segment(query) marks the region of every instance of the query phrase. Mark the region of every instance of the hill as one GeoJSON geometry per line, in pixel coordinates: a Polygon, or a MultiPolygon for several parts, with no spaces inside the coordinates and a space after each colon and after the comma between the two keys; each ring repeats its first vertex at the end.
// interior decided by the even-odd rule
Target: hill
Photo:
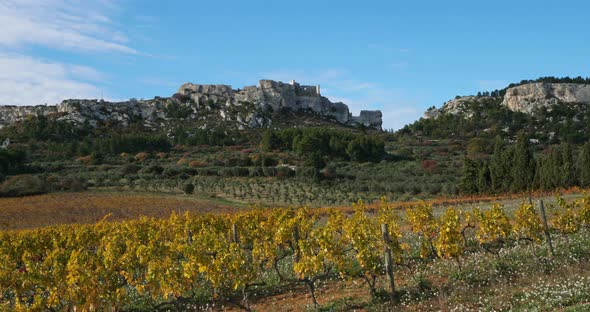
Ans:
{"type": "Polygon", "coordinates": [[[320,94],[319,87],[262,80],[256,86],[233,89],[229,86],[184,84],[172,97],[114,103],[94,100],[68,100],[56,106],[3,107],[0,140],[11,143],[1,151],[0,180],[8,179],[0,189],[0,193],[10,196],[83,189],[129,192],[194,193],[194,197],[207,198],[213,197],[241,207],[245,204],[326,206],[347,205],[359,199],[374,201],[384,195],[395,200],[478,193],[485,194],[589,185],[590,145],[584,144],[589,138],[590,112],[587,98],[588,80],[550,77],[513,84],[504,89],[456,98],[428,111],[425,117],[394,133],[380,131],[381,112],[361,112],[360,116],[352,116],[345,104],[331,102],[320,94]],[[514,184],[519,173],[516,156],[523,153],[529,157],[523,161],[530,170],[531,178],[523,183],[514,184]],[[566,172],[558,180],[552,172],[566,172]]]}
{"type": "Polygon", "coordinates": [[[313,116],[317,116],[329,122],[350,126],[362,125],[371,128],[381,129],[381,111],[361,111],[360,116],[352,116],[346,104],[339,102],[333,103],[325,97],[321,96],[319,86],[305,86],[293,81],[289,84],[268,80],[260,80],[258,86],[250,86],[235,90],[227,85],[202,85],[189,83],[183,84],[173,96],[164,98],[159,97],[149,100],[139,100],[133,99],[123,102],[111,102],[100,100],[66,100],[55,106],[40,105],[34,106],[0,106],[0,128],[29,117],[44,116],[60,121],[65,121],[80,125],[87,124],[93,127],[107,123],[126,127],[132,124],[140,124],[146,128],[164,130],[189,124],[194,127],[205,129],[220,127],[227,129],[240,129],[267,127],[273,124],[273,118],[288,112],[298,112],[313,116]]]}

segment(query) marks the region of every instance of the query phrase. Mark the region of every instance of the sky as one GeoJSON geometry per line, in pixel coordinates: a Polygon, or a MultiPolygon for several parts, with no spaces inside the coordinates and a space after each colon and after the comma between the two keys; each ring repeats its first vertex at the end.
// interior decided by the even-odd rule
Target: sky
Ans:
{"type": "Polygon", "coordinates": [[[380,109],[383,113],[383,129],[398,129],[419,118],[428,107],[440,105],[456,96],[503,88],[510,83],[542,76],[590,76],[590,1],[370,1],[239,1],[62,0],[0,0],[0,105],[56,104],[67,98],[104,98],[110,100],[172,96],[182,83],[228,84],[236,88],[257,84],[259,79],[272,79],[287,82],[294,79],[302,84],[321,85],[322,94],[332,100],[345,102],[356,116],[361,109],[380,109]]]}

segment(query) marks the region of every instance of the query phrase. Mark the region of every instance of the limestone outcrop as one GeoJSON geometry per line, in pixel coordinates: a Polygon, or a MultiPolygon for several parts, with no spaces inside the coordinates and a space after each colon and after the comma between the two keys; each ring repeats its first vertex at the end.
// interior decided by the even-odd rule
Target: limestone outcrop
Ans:
{"type": "Polygon", "coordinates": [[[469,104],[478,103],[485,105],[485,102],[492,100],[501,100],[502,105],[513,111],[531,114],[537,109],[543,107],[547,107],[561,103],[586,103],[590,104],[590,84],[568,83],[555,83],[537,82],[517,86],[506,89],[504,97],[478,96],[464,96],[445,102],[441,108],[431,108],[424,113],[424,118],[435,118],[444,113],[455,114],[463,114],[470,115],[469,104]]]}
{"type": "Polygon", "coordinates": [[[13,123],[17,121],[25,118],[31,115],[35,116],[38,115],[46,115],[57,112],[58,108],[57,106],[48,106],[44,105],[30,106],[16,106],[11,105],[7,106],[0,106],[0,129],[5,125],[13,123]]]}
{"type": "Polygon", "coordinates": [[[502,104],[512,110],[526,113],[530,113],[537,108],[549,106],[561,103],[590,103],[590,85],[586,84],[564,83],[544,83],[540,82],[536,83],[526,84],[507,89],[502,104]]]}
{"type": "Polygon", "coordinates": [[[286,83],[269,80],[260,80],[258,86],[248,86],[241,89],[233,89],[228,85],[205,85],[185,83],[178,89],[178,93],[168,98],[157,97],[151,100],[131,100],[123,102],[110,102],[99,100],[66,100],[56,106],[0,106],[0,128],[32,115],[54,115],[57,119],[80,123],[88,123],[93,126],[100,122],[115,122],[124,126],[139,120],[149,127],[158,127],[173,123],[175,119],[183,119],[206,127],[207,122],[215,121],[226,122],[240,129],[261,127],[271,125],[271,112],[280,113],[285,109],[313,113],[325,118],[347,125],[361,124],[365,126],[380,129],[382,124],[382,115],[380,111],[361,111],[360,116],[352,116],[347,105],[340,102],[334,103],[321,95],[319,86],[305,86],[294,82],[286,83]]]}
{"type": "Polygon", "coordinates": [[[368,127],[382,128],[382,115],[380,111],[363,111],[360,116],[352,116],[347,105],[340,102],[333,103],[328,98],[321,96],[319,86],[305,86],[294,82],[286,83],[269,80],[260,80],[258,86],[249,86],[234,91],[229,85],[202,85],[187,83],[179,88],[178,93],[184,96],[188,96],[199,106],[211,101],[222,103],[227,107],[244,105],[242,103],[252,103],[261,108],[269,108],[278,113],[283,109],[310,111],[325,117],[333,118],[339,123],[352,125],[357,124],[362,124],[368,127]]]}

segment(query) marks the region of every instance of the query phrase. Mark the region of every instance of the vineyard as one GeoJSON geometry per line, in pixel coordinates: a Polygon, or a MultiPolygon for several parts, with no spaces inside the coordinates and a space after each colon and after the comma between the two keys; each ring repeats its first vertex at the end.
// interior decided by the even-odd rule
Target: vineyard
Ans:
{"type": "Polygon", "coordinates": [[[404,209],[383,200],[375,210],[358,201],[350,210],[330,209],[255,209],[233,214],[173,214],[167,219],[143,218],[119,222],[102,221],[88,225],[59,225],[30,230],[0,232],[0,308],[21,311],[38,310],[71,311],[200,310],[234,308],[246,310],[256,309],[257,301],[294,289],[305,290],[309,295],[308,307],[332,310],[360,308],[381,310],[393,304],[398,309],[439,310],[431,303],[446,298],[441,304],[476,310],[505,310],[542,302],[547,309],[589,303],[590,276],[578,276],[578,280],[566,280],[568,293],[560,292],[560,300],[552,301],[546,298],[546,291],[560,291],[537,285],[527,291],[527,296],[539,296],[525,299],[523,293],[495,302],[471,300],[456,294],[474,292],[484,297],[500,285],[510,285],[534,273],[563,277],[563,268],[567,267],[576,272],[587,272],[590,255],[590,195],[573,201],[557,198],[554,205],[532,204],[525,201],[512,211],[496,203],[488,209],[468,209],[448,208],[437,214],[429,203],[408,204],[404,209]],[[321,296],[327,284],[352,282],[363,285],[368,302],[326,305],[321,296]]]}

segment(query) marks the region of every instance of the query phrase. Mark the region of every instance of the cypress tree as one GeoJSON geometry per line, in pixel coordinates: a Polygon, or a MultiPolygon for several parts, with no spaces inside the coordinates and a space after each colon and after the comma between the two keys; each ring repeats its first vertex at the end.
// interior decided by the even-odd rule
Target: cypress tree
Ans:
{"type": "Polygon", "coordinates": [[[511,190],[516,192],[530,190],[532,187],[535,171],[536,164],[533,156],[533,152],[528,139],[525,135],[521,134],[518,138],[513,157],[512,178],[513,180],[511,190]]]}
{"type": "Polygon", "coordinates": [[[489,166],[490,182],[490,187],[491,191],[496,192],[504,192],[505,190],[504,186],[507,181],[506,180],[510,178],[511,162],[506,160],[506,154],[508,153],[505,149],[504,143],[503,139],[498,135],[495,139],[494,148],[491,158],[489,166]]]}
{"type": "Polygon", "coordinates": [[[582,187],[586,187],[590,186],[590,141],[583,145],[580,157],[579,166],[580,180],[580,184],[582,187]]]}
{"type": "Polygon", "coordinates": [[[561,157],[562,161],[560,173],[561,173],[561,180],[560,187],[570,187],[576,184],[577,182],[573,156],[573,149],[571,144],[567,143],[562,146],[561,153],[561,157]]]}
{"type": "Polygon", "coordinates": [[[490,171],[489,167],[487,163],[483,162],[479,167],[479,169],[477,179],[477,184],[478,192],[481,194],[489,193],[491,184],[490,171]]]}
{"type": "Polygon", "coordinates": [[[476,194],[478,191],[478,187],[477,182],[478,178],[479,170],[477,162],[465,156],[464,162],[462,178],[460,184],[460,189],[462,193],[467,194],[476,194]]]}

